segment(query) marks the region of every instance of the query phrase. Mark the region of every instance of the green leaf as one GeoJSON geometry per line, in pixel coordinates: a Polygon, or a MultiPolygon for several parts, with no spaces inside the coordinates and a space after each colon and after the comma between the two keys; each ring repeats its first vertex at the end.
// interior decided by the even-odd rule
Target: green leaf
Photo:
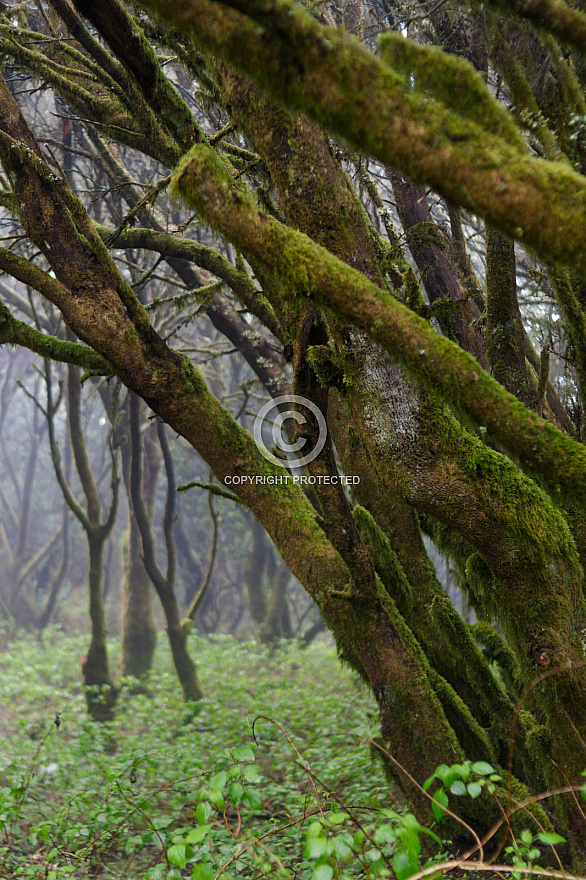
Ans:
{"type": "Polygon", "coordinates": [[[542,843],[546,845],[554,845],[567,842],[565,838],[555,833],[551,832],[541,832],[536,835],[538,840],[542,843]]]}
{"type": "Polygon", "coordinates": [[[194,866],[192,872],[192,880],[214,880],[215,876],[215,871],[211,864],[206,862],[207,863],[201,863],[194,866]]]}
{"type": "Polygon", "coordinates": [[[252,789],[248,789],[243,792],[242,798],[242,802],[252,809],[258,810],[262,808],[262,800],[260,794],[256,790],[252,789]]]}
{"type": "Polygon", "coordinates": [[[412,830],[403,830],[400,834],[401,843],[411,862],[418,862],[421,851],[421,845],[418,833],[412,830]]]}
{"type": "Polygon", "coordinates": [[[441,765],[435,770],[436,774],[443,782],[446,788],[449,788],[456,780],[460,778],[461,774],[459,765],[455,765],[451,767],[445,765],[441,765]]]}
{"type": "Polygon", "coordinates": [[[248,745],[237,747],[232,750],[232,755],[235,761],[254,761],[255,756],[253,749],[248,745]]]}
{"type": "Polygon", "coordinates": [[[333,845],[332,849],[337,858],[343,860],[349,859],[352,855],[352,850],[346,838],[348,836],[338,836],[332,841],[333,845]]]}
{"type": "Polygon", "coordinates": [[[319,837],[308,837],[304,853],[305,858],[318,859],[322,856],[327,854],[328,850],[328,842],[325,836],[319,837]]]}
{"type": "Polygon", "coordinates": [[[241,802],[244,789],[241,783],[235,782],[230,785],[229,789],[229,793],[231,801],[235,806],[241,802]]]}
{"type": "Polygon", "coordinates": [[[478,782],[468,783],[467,789],[469,794],[472,799],[477,798],[481,794],[482,790],[481,786],[478,782]]]}
{"type": "Polygon", "coordinates": [[[375,848],[370,848],[365,854],[365,859],[370,862],[373,863],[380,859],[382,855],[379,849],[375,848]]]}
{"type": "Polygon", "coordinates": [[[423,783],[423,790],[426,791],[429,789],[433,782],[437,777],[436,775],[437,771],[423,783]]]}
{"type": "Polygon", "coordinates": [[[332,880],[333,875],[334,871],[332,866],[326,864],[322,864],[317,867],[314,871],[312,875],[312,880],[332,880]]]}
{"type": "Polygon", "coordinates": [[[206,802],[201,802],[196,809],[196,819],[200,825],[204,825],[211,818],[212,812],[210,805],[206,802]]]}
{"type": "Polygon", "coordinates": [[[449,803],[447,794],[443,789],[439,789],[433,796],[432,807],[432,811],[437,821],[441,821],[441,819],[445,817],[445,813],[442,807],[447,807],[449,803]]]}
{"type": "Polygon", "coordinates": [[[184,842],[191,845],[199,843],[207,837],[208,833],[211,828],[211,825],[202,825],[197,828],[193,829],[187,836],[184,842]]]}
{"type": "Polygon", "coordinates": [[[227,781],[227,775],[225,771],[221,771],[213,776],[210,782],[210,789],[222,790],[225,786],[227,781]]]}
{"type": "Polygon", "coordinates": [[[482,776],[488,776],[495,772],[492,766],[486,762],[478,761],[479,762],[474,762],[471,766],[472,771],[482,776]]]}
{"type": "Polygon", "coordinates": [[[418,863],[413,863],[405,852],[401,851],[393,856],[392,865],[397,880],[406,880],[419,869],[418,863]]]}
{"type": "Polygon", "coordinates": [[[455,781],[450,788],[451,793],[457,796],[466,795],[466,785],[460,780],[455,781]]]}
{"type": "Polygon", "coordinates": [[[394,842],[397,838],[397,836],[394,828],[388,824],[386,825],[382,825],[376,828],[373,837],[375,843],[379,845],[381,844],[394,842]]]}
{"type": "Polygon", "coordinates": [[[307,830],[307,837],[319,837],[324,835],[323,827],[320,821],[313,821],[309,826],[307,830]]]}
{"type": "Polygon", "coordinates": [[[167,851],[167,857],[170,863],[171,864],[180,868],[185,868],[186,862],[186,848],[184,844],[177,844],[169,847],[167,851]]]}
{"type": "Polygon", "coordinates": [[[244,779],[248,782],[258,782],[260,779],[259,767],[255,764],[248,764],[243,769],[243,773],[244,779]]]}
{"type": "Polygon", "coordinates": [[[212,790],[209,794],[209,799],[216,808],[220,810],[224,810],[226,805],[221,790],[212,790]]]}

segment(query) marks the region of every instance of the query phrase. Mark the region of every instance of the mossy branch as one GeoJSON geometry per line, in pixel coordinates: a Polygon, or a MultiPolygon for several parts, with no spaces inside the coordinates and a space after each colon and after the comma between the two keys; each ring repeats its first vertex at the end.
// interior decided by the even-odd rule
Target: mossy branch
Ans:
{"type": "Polygon", "coordinates": [[[364,330],[421,381],[439,389],[447,400],[462,410],[512,452],[524,466],[562,496],[586,502],[586,449],[529,410],[483,370],[472,356],[444,337],[439,336],[425,321],[384,291],[305,236],[262,213],[245,193],[234,188],[219,159],[208,146],[194,147],[174,174],[174,190],[200,211],[207,220],[246,254],[261,262],[287,286],[284,293],[292,298],[309,297],[364,330]]]}
{"type": "Polygon", "coordinates": [[[77,10],[92,22],[119,60],[127,69],[137,83],[149,105],[176,142],[184,149],[205,139],[187,106],[163,71],[156,53],[138,24],[118,0],[100,0],[99,4],[90,0],[74,0],[77,10]]]}
{"type": "Polygon", "coordinates": [[[248,273],[236,267],[216,250],[191,239],[180,238],[172,234],[143,228],[127,228],[119,232],[113,229],[96,225],[96,229],[103,240],[107,242],[114,238],[116,249],[142,249],[151,250],[167,258],[183,259],[193,263],[224,281],[231,289],[243,305],[256,315],[271,329],[278,327],[278,320],[272,307],[261,290],[256,287],[248,273]]]}
{"type": "Polygon", "coordinates": [[[491,93],[480,73],[467,60],[448,53],[438,47],[418,44],[395,32],[388,32],[380,38],[380,50],[383,61],[403,76],[408,86],[412,83],[415,92],[425,93],[460,115],[523,150],[524,142],[510,114],[491,93]]]}
{"type": "MultiPolygon", "coordinates": [[[[530,22],[538,27],[546,30],[563,41],[583,51],[586,47],[586,15],[577,9],[571,7],[561,0],[487,0],[487,5],[493,7],[506,15],[513,15],[530,22]]],[[[476,0],[478,5],[482,5],[485,0],[476,0]]]]}
{"type": "Polygon", "coordinates": [[[19,345],[45,358],[59,362],[77,365],[94,374],[109,375],[113,372],[106,360],[94,351],[86,346],[78,343],[64,341],[43,333],[14,318],[4,304],[0,302],[0,344],[19,345]]]}
{"type": "Polygon", "coordinates": [[[157,11],[191,34],[202,46],[239,67],[290,109],[302,111],[364,151],[407,174],[412,180],[431,186],[452,202],[483,216],[500,231],[519,239],[546,259],[563,261],[586,278],[586,183],[583,177],[563,165],[532,158],[519,149],[433,101],[411,92],[400,77],[353,38],[320,24],[290,0],[230,0],[230,4],[211,0],[143,0],[144,5],[157,11]]]}

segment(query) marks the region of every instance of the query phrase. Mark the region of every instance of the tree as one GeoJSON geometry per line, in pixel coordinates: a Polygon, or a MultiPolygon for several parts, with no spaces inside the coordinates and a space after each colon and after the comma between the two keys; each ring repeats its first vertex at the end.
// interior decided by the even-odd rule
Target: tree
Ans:
{"type": "MultiPolygon", "coordinates": [[[[378,2],[363,16],[360,3],[346,2],[342,13],[326,4],[313,16],[288,0],[149,0],[142,5],[163,19],[113,0],[53,0],[46,6],[4,6],[0,35],[3,54],[57,93],[87,132],[83,150],[128,200],[129,212],[115,228],[96,223],[29,126],[5,80],[0,85],[0,157],[5,173],[1,204],[20,224],[27,242],[0,249],[0,269],[53,302],[79,343],[49,336],[1,307],[0,339],[102,375],[115,376],[201,454],[216,475],[258,519],[334,634],[341,654],[370,683],[380,708],[382,742],[413,809],[426,816],[430,802],[420,786],[438,764],[477,759],[506,770],[513,736],[512,798],[524,802],[530,792],[579,784],[585,761],[586,687],[583,572],[586,453],[581,442],[585,344],[584,15],[562,3],[497,3],[465,13],[454,5],[434,6],[426,18],[378,2]],[[274,398],[289,390],[311,402],[328,423],[324,448],[307,466],[307,491],[262,454],[252,436],[211,391],[188,357],[158,333],[115,255],[127,249],[149,250],[168,262],[274,398]],[[539,356],[522,323],[515,258],[520,278],[536,279],[563,317],[568,378],[557,389],[549,380],[549,337],[539,356]],[[455,562],[480,620],[472,627],[462,621],[438,582],[424,545],[422,530],[455,562]],[[167,229],[153,206],[168,188],[221,237],[209,248],[189,216],[176,215],[167,229]],[[140,198],[123,162],[124,150],[137,151],[157,163],[157,182],[140,198]],[[396,25],[381,38],[379,56],[367,47],[376,20],[396,25]],[[203,283],[194,266],[220,279],[231,296],[203,283]],[[486,240],[482,259],[470,249],[474,224],[486,240]],[[340,470],[359,479],[350,500],[339,480],[340,470]],[[386,208],[392,187],[397,216],[386,208]],[[404,39],[405,12],[414,40],[404,39]]],[[[529,812],[544,826],[553,822],[569,837],[577,867],[586,861],[586,823],[576,797],[559,794],[548,816],[535,804],[529,812]]],[[[481,831],[501,818],[508,801],[504,789],[463,806],[463,817],[481,831]]],[[[308,419],[298,438],[315,445],[318,425],[308,419]]]]}

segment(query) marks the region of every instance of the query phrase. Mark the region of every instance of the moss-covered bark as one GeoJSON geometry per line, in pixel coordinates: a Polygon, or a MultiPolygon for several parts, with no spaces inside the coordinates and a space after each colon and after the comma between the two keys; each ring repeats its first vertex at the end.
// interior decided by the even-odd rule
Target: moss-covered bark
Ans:
{"type": "Polygon", "coordinates": [[[74,0],[74,5],[81,14],[88,18],[108,44],[121,63],[125,66],[140,88],[152,110],[163,122],[177,144],[184,150],[204,139],[188,107],[166,76],[155,51],[134,19],[118,0],[101,0],[97,3],[86,0],[74,0]]]}
{"type": "Polygon", "coordinates": [[[203,0],[149,0],[143,4],[159,12],[192,36],[205,48],[239,67],[289,108],[302,111],[365,152],[406,173],[413,181],[431,186],[453,203],[477,212],[504,233],[521,240],[546,259],[566,262],[582,275],[586,274],[585,219],[586,186],[582,177],[562,165],[534,159],[494,134],[446,109],[443,105],[412,93],[406,82],[355,40],[318,23],[290,0],[233,0],[232,4],[203,0]]]}
{"type": "Polygon", "coordinates": [[[493,376],[499,381],[501,385],[527,405],[535,405],[535,399],[529,389],[524,348],[524,331],[517,299],[517,291],[514,244],[488,226],[486,232],[486,348],[493,376]]]}
{"type": "MultiPolygon", "coordinates": [[[[359,407],[353,410],[352,419],[367,423],[358,427],[359,433],[371,437],[380,478],[412,504],[450,523],[484,554],[494,574],[494,604],[528,681],[545,663],[573,670],[563,675],[567,718],[563,723],[558,700],[560,682],[543,683],[543,700],[550,714],[554,754],[571,778],[577,778],[581,758],[577,758],[576,732],[584,728],[583,706],[582,637],[584,618],[581,591],[582,572],[567,525],[544,493],[507,461],[467,433],[450,418],[433,395],[421,398],[394,397],[395,377],[387,375],[387,396],[382,400],[373,393],[381,388],[380,380],[369,384],[369,377],[394,368],[372,360],[373,354],[366,345],[364,362],[355,361],[355,376],[346,369],[346,381],[357,383],[359,407]],[[422,471],[418,436],[429,436],[428,462],[422,471]],[[389,421],[396,425],[393,434],[388,431],[389,421]],[[527,614],[528,601],[532,601],[532,615],[527,614]]],[[[298,279],[304,291],[313,290],[321,297],[331,284],[349,298],[348,281],[354,273],[320,250],[321,268],[311,256],[319,251],[309,240],[263,216],[216,174],[215,186],[209,185],[217,165],[208,153],[200,168],[206,172],[192,175],[187,162],[177,174],[178,185],[189,198],[196,196],[200,209],[244,248],[269,250],[268,260],[290,283],[298,279]]],[[[380,289],[375,298],[385,298],[380,289]]],[[[376,325],[369,330],[376,337],[376,325]]]]}
{"type": "Polygon", "coordinates": [[[411,253],[416,263],[431,306],[431,312],[437,319],[444,334],[458,342],[461,347],[473,354],[485,369],[488,365],[483,337],[475,323],[480,313],[450,261],[447,237],[441,228],[433,221],[425,194],[399,173],[389,169],[387,173],[392,183],[398,212],[411,253]]]}
{"type": "Polygon", "coordinates": [[[466,412],[513,453],[519,461],[562,497],[583,500],[586,481],[586,452],[583,447],[531,412],[482,370],[474,358],[450,341],[440,336],[423,320],[352,268],[345,265],[305,236],[266,216],[240,191],[232,188],[231,182],[211,151],[204,147],[196,147],[178,170],[175,178],[177,190],[204,213],[207,219],[260,260],[285,283],[284,293],[294,297],[311,297],[364,330],[414,373],[419,380],[437,387],[449,401],[466,412]]]}
{"type": "MultiPolygon", "coordinates": [[[[362,274],[383,286],[374,237],[339,164],[335,162],[322,132],[301,117],[293,119],[242,77],[222,68],[221,79],[227,103],[265,161],[277,191],[280,208],[292,225],[297,226],[348,263],[360,266],[362,274]]],[[[391,562],[392,550],[386,556],[386,565],[380,564],[380,554],[363,533],[372,558],[378,561],[377,572],[420,641],[431,663],[441,670],[479,710],[483,722],[492,729],[492,740],[472,716],[469,709],[442,677],[428,669],[430,683],[467,755],[483,755],[487,760],[507,762],[513,707],[495,682],[482,656],[433,575],[411,510],[385,499],[381,508],[390,532],[401,533],[405,545],[403,558],[409,561],[409,573],[414,574],[413,556],[428,563],[418,570],[413,585],[407,580],[396,557],[391,562]],[[446,645],[463,642],[467,674],[441,656],[446,645]],[[495,716],[502,718],[502,725],[493,724],[495,716]],[[412,533],[407,534],[411,518],[412,533]]],[[[372,567],[352,521],[339,506],[344,499],[331,498],[324,490],[317,493],[327,522],[326,531],[354,575],[354,586],[366,606],[367,587],[362,584],[372,567]]],[[[346,362],[359,360],[362,368],[366,350],[372,349],[372,358],[381,357],[371,343],[348,329],[328,323],[332,339],[342,343],[339,388],[346,399],[355,399],[361,380],[352,381],[360,369],[345,371],[346,362]]],[[[304,343],[301,330],[296,357],[296,392],[309,396],[325,410],[327,395],[304,363],[304,343]]],[[[405,389],[403,377],[396,370],[391,377],[383,370],[369,372],[370,392],[376,397],[391,391],[400,406],[401,394],[412,395],[411,385],[405,389]]],[[[356,474],[356,458],[360,444],[340,443],[340,430],[333,432],[346,470],[356,474]]],[[[323,345],[308,349],[308,360],[319,376],[328,365],[317,357],[318,350],[328,352],[335,361],[334,349],[323,345]]],[[[380,425],[366,425],[354,419],[355,437],[380,429],[380,425]]],[[[365,494],[382,499],[370,480],[365,494]]],[[[339,621],[330,620],[334,633],[339,633],[339,621]]],[[[519,752],[528,756],[521,736],[519,752]]],[[[313,474],[324,455],[310,466],[313,474]]],[[[362,477],[369,468],[358,468],[362,477]]],[[[387,425],[391,435],[396,425],[387,425]]],[[[372,442],[368,452],[376,454],[372,442]]]]}
{"type": "MultiPolygon", "coordinates": [[[[108,54],[93,38],[83,41],[92,54],[89,58],[82,48],[33,31],[15,30],[10,18],[0,18],[0,47],[16,61],[47,81],[57,93],[83,117],[94,119],[104,133],[171,166],[178,160],[182,151],[169,132],[165,130],[164,121],[156,116],[131,77],[127,77],[111,56],[109,65],[101,63],[108,54]]],[[[70,7],[70,17],[76,15],[70,7]]]]}
{"type": "MultiPolygon", "coordinates": [[[[0,344],[19,345],[45,358],[55,361],[73,364],[93,373],[108,375],[112,372],[106,360],[90,348],[78,343],[62,340],[44,333],[14,318],[4,304],[0,302],[0,344]]],[[[42,278],[42,274],[36,277],[42,278]]]]}
{"type": "MultiPolygon", "coordinates": [[[[373,238],[364,215],[359,208],[342,169],[334,160],[322,133],[302,118],[294,120],[244,79],[224,69],[221,78],[227,102],[270,169],[277,191],[281,208],[289,220],[348,263],[358,263],[363,274],[382,284],[373,238]]],[[[362,481],[357,493],[374,502],[390,534],[402,535],[403,560],[406,564],[411,601],[406,603],[392,588],[391,594],[421,643],[431,663],[480,714],[481,722],[492,729],[499,757],[503,764],[507,760],[509,733],[513,707],[498,688],[486,664],[438,583],[422,543],[413,512],[380,490],[365,464],[357,469],[362,481]],[[466,664],[451,664],[444,645],[455,642],[468,651],[466,664]],[[493,724],[494,716],[502,719],[502,726],[493,724]]],[[[488,759],[495,760],[487,737],[476,731],[471,734],[470,713],[459,719],[457,731],[477,744],[470,754],[483,752],[488,759]]],[[[336,442],[347,471],[355,473],[361,446],[349,442],[334,425],[336,442]]],[[[337,336],[344,339],[342,360],[355,357],[352,333],[338,329],[337,336]]],[[[343,396],[352,399],[355,392],[351,383],[339,381],[343,396]]],[[[401,376],[396,373],[392,376],[397,397],[401,394],[401,376]]],[[[350,534],[353,526],[344,521],[344,534],[350,534]]],[[[382,371],[378,377],[388,386],[388,376],[382,371]]],[[[447,261],[444,268],[453,284],[447,261]]],[[[449,287],[440,294],[450,295],[449,287]]],[[[328,502],[320,492],[322,503],[328,502]]]]}

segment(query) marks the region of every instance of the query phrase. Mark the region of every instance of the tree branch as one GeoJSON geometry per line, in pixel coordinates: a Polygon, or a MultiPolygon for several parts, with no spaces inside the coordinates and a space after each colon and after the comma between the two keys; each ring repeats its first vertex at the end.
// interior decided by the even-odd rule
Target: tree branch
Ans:
{"type": "Polygon", "coordinates": [[[209,147],[196,146],[175,172],[175,189],[192,205],[196,205],[207,220],[240,247],[245,254],[251,253],[285,281],[290,298],[307,297],[331,309],[367,333],[422,381],[438,388],[451,403],[464,411],[514,454],[520,462],[553,489],[567,497],[586,502],[586,449],[529,410],[483,370],[472,356],[444,337],[439,336],[432,327],[402,304],[304,235],[268,217],[240,190],[234,188],[220,161],[209,147]]]}
{"type": "Polygon", "coordinates": [[[407,174],[414,182],[430,186],[454,203],[485,217],[495,228],[535,249],[545,259],[567,263],[586,278],[586,183],[580,175],[560,164],[530,158],[526,153],[476,124],[446,109],[442,104],[412,92],[404,80],[352,38],[320,24],[291,0],[181,0],[143,0],[143,5],[156,10],[189,33],[205,48],[242,69],[290,109],[302,111],[364,151],[407,174]]]}

